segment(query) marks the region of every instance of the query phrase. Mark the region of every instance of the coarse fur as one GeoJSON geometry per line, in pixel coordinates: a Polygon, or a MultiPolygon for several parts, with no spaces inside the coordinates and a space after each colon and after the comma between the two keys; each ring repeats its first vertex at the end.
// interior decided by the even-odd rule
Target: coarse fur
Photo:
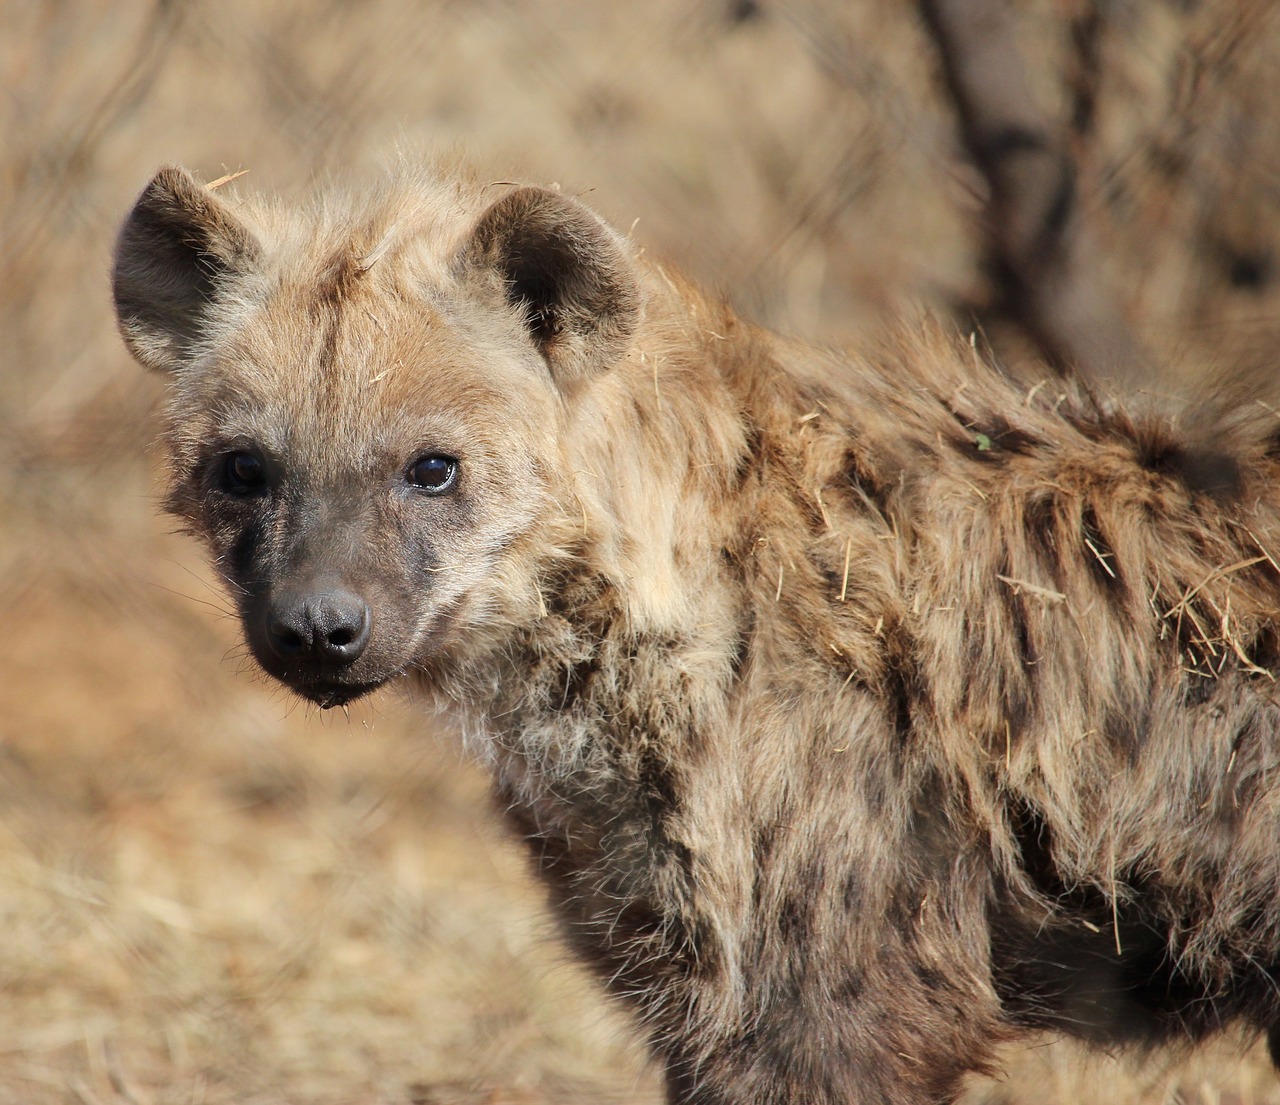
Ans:
{"type": "Polygon", "coordinates": [[[570,943],[634,1009],[667,1071],[669,1100],[687,1105],[946,1101],[1016,1032],[1049,1028],[1108,1045],[1198,1039],[1233,1020],[1262,1033],[1280,1027],[1280,711],[1277,707],[1280,485],[1276,430],[1238,403],[1218,416],[1231,447],[1205,447],[1162,412],[1105,405],[1058,381],[1027,390],[938,326],[916,326],[869,353],[830,353],[754,328],[646,258],[577,201],[545,189],[479,185],[461,172],[400,169],[373,194],[325,196],[294,212],[258,201],[226,202],[178,168],[160,171],[121,231],[113,284],[122,333],[141,362],[168,374],[169,507],[206,541],[242,612],[247,640],[266,670],[323,706],[341,703],[397,677],[456,709],[512,827],[527,844],[570,943]],[[455,464],[447,487],[423,487],[413,466],[425,456],[455,464]]]}

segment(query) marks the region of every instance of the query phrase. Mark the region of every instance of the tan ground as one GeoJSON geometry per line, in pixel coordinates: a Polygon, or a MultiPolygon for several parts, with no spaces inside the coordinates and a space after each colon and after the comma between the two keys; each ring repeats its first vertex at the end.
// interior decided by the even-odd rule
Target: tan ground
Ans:
{"type": "MultiPolygon", "coordinates": [[[[113,231],[136,191],[162,160],[178,159],[210,178],[248,167],[243,186],[302,194],[314,177],[369,174],[394,146],[462,148],[492,176],[563,181],[641,241],[776,326],[823,340],[849,340],[904,305],[983,299],[967,219],[978,207],[977,178],[951,158],[950,119],[934,88],[929,52],[905,2],[764,4],[755,19],[745,3],[257,0],[221,3],[0,0],[0,886],[0,1102],[63,1103],[654,1103],[659,1093],[625,1023],[557,949],[537,893],[489,813],[483,780],[462,762],[446,727],[388,693],[342,717],[306,709],[253,674],[237,645],[237,629],[192,546],[156,516],[155,382],[129,363],[113,332],[106,277],[113,231]]],[[[1280,202],[1280,29],[1265,3],[1174,4],[1116,5],[1098,140],[1089,159],[1108,189],[1093,196],[1129,310],[1152,343],[1179,353],[1189,375],[1268,355],[1277,326],[1275,285],[1231,286],[1225,257],[1272,247],[1280,202]]],[[[1057,1043],[1010,1053],[1007,1080],[974,1086],[973,1102],[1128,1102],[1280,1103],[1280,1084],[1262,1059],[1232,1043],[1185,1066],[1160,1058],[1142,1067],[1089,1060],[1057,1043]]],[[[1020,6],[1047,97],[1068,67],[1054,29],[1082,3],[1045,0],[1020,6]]]]}

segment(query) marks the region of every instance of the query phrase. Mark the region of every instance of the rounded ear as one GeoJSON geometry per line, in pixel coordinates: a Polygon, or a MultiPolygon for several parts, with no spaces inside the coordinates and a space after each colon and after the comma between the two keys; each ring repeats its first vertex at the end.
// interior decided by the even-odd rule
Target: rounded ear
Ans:
{"type": "Polygon", "coordinates": [[[202,332],[205,313],[214,300],[219,282],[229,274],[250,268],[261,254],[257,240],[232,211],[181,167],[163,167],[144,190],[123,225],[117,241],[112,275],[114,302],[120,331],[131,352],[146,368],[169,372],[187,355],[202,332]]]}
{"type": "Polygon", "coordinates": [[[554,381],[562,387],[607,368],[625,352],[640,319],[641,292],[633,266],[618,235],[585,206],[556,192],[536,187],[518,187],[493,204],[480,218],[462,252],[465,265],[491,270],[501,281],[508,301],[523,311],[528,334],[548,363],[554,381]]]}

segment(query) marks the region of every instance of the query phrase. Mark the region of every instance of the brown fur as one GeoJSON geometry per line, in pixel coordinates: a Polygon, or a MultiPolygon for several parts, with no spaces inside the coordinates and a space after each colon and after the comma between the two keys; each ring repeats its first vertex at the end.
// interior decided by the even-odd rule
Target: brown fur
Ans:
{"type": "Polygon", "coordinates": [[[1280,503],[1275,430],[1231,409],[1232,448],[1202,448],[1157,412],[1106,410],[1056,383],[1026,392],[965,345],[926,325],[864,356],[827,353],[757,330],[647,261],[578,203],[542,189],[490,190],[460,178],[403,171],[376,196],[324,198],[302,213],[224,203],[179,170],[164,170],[143,195],[123,231],[114,279],[123,335],[143,362],[170,373],[171,507],[206,539],[241,608],[250,645],[271,673],[327,706],[400,676],[456,709],[551,894],[569,941],[635,1009],[665,1065],[673,1103],[944,1102],[1015,1031],[1050,1027],[1109,1044],[1202,1036],[1233,1019],[1261,1031],[1280,1024],[1280,761],[1275,694],[1280,503]],[[268,627],[282,592],[361,595],[373,613],[368,649],[350,664],[323,666],[276,656],[268,627]],[[458,484],[436,496],[406,483],[417,456],[457,457],[458,484]],[[225,458],[249,451],[266,465],[264,488],[228,490],[225,458]]]}

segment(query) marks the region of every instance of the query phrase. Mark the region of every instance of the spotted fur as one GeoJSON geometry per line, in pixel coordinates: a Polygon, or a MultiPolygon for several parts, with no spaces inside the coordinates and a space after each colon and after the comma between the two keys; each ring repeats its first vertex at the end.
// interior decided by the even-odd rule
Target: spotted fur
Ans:
{"type": "Polygon", "coordinates": [[[1229,436],[1139,405],[1104,404],[1059,383],[1027,389],[936,326],[914,327],[870,351],[829,353],[761,331],[644,257],[579,203],[556,193],[403,170],[374,194],[324,196],[294,213],[254,199],[230,205],[174,168],[156,177],[124,226],[114,272],[121,331],[141,361],[169,375],[170,506],[206,541],[241,607],[249,641],[270,672],[325,705],[397,678],[455,709],[549,892],[567,940],[632,1009],[668,1072],[669,1100],[687,1105],[946,1101],[1015,1033],[1048,1027],[1108,1045],[1201,1037],[1234,1020],[1262,1032],[1280,1025],[1280,716],[1275,699],[1280,503],[1276,431],[1238,404],[1219,417],[1229,436]],[[261,627],[263,603],[299,579],[339,579],[374,611],[369,651],[326,681],[272,658],[261,627]],[[458,457],[462,482],[449,497],[415,496],[403,472],[424,449],[458,457]],[[268,494],[236,498],[217,482],[229,450],[261,453],[272,475],[268,494]]]}

